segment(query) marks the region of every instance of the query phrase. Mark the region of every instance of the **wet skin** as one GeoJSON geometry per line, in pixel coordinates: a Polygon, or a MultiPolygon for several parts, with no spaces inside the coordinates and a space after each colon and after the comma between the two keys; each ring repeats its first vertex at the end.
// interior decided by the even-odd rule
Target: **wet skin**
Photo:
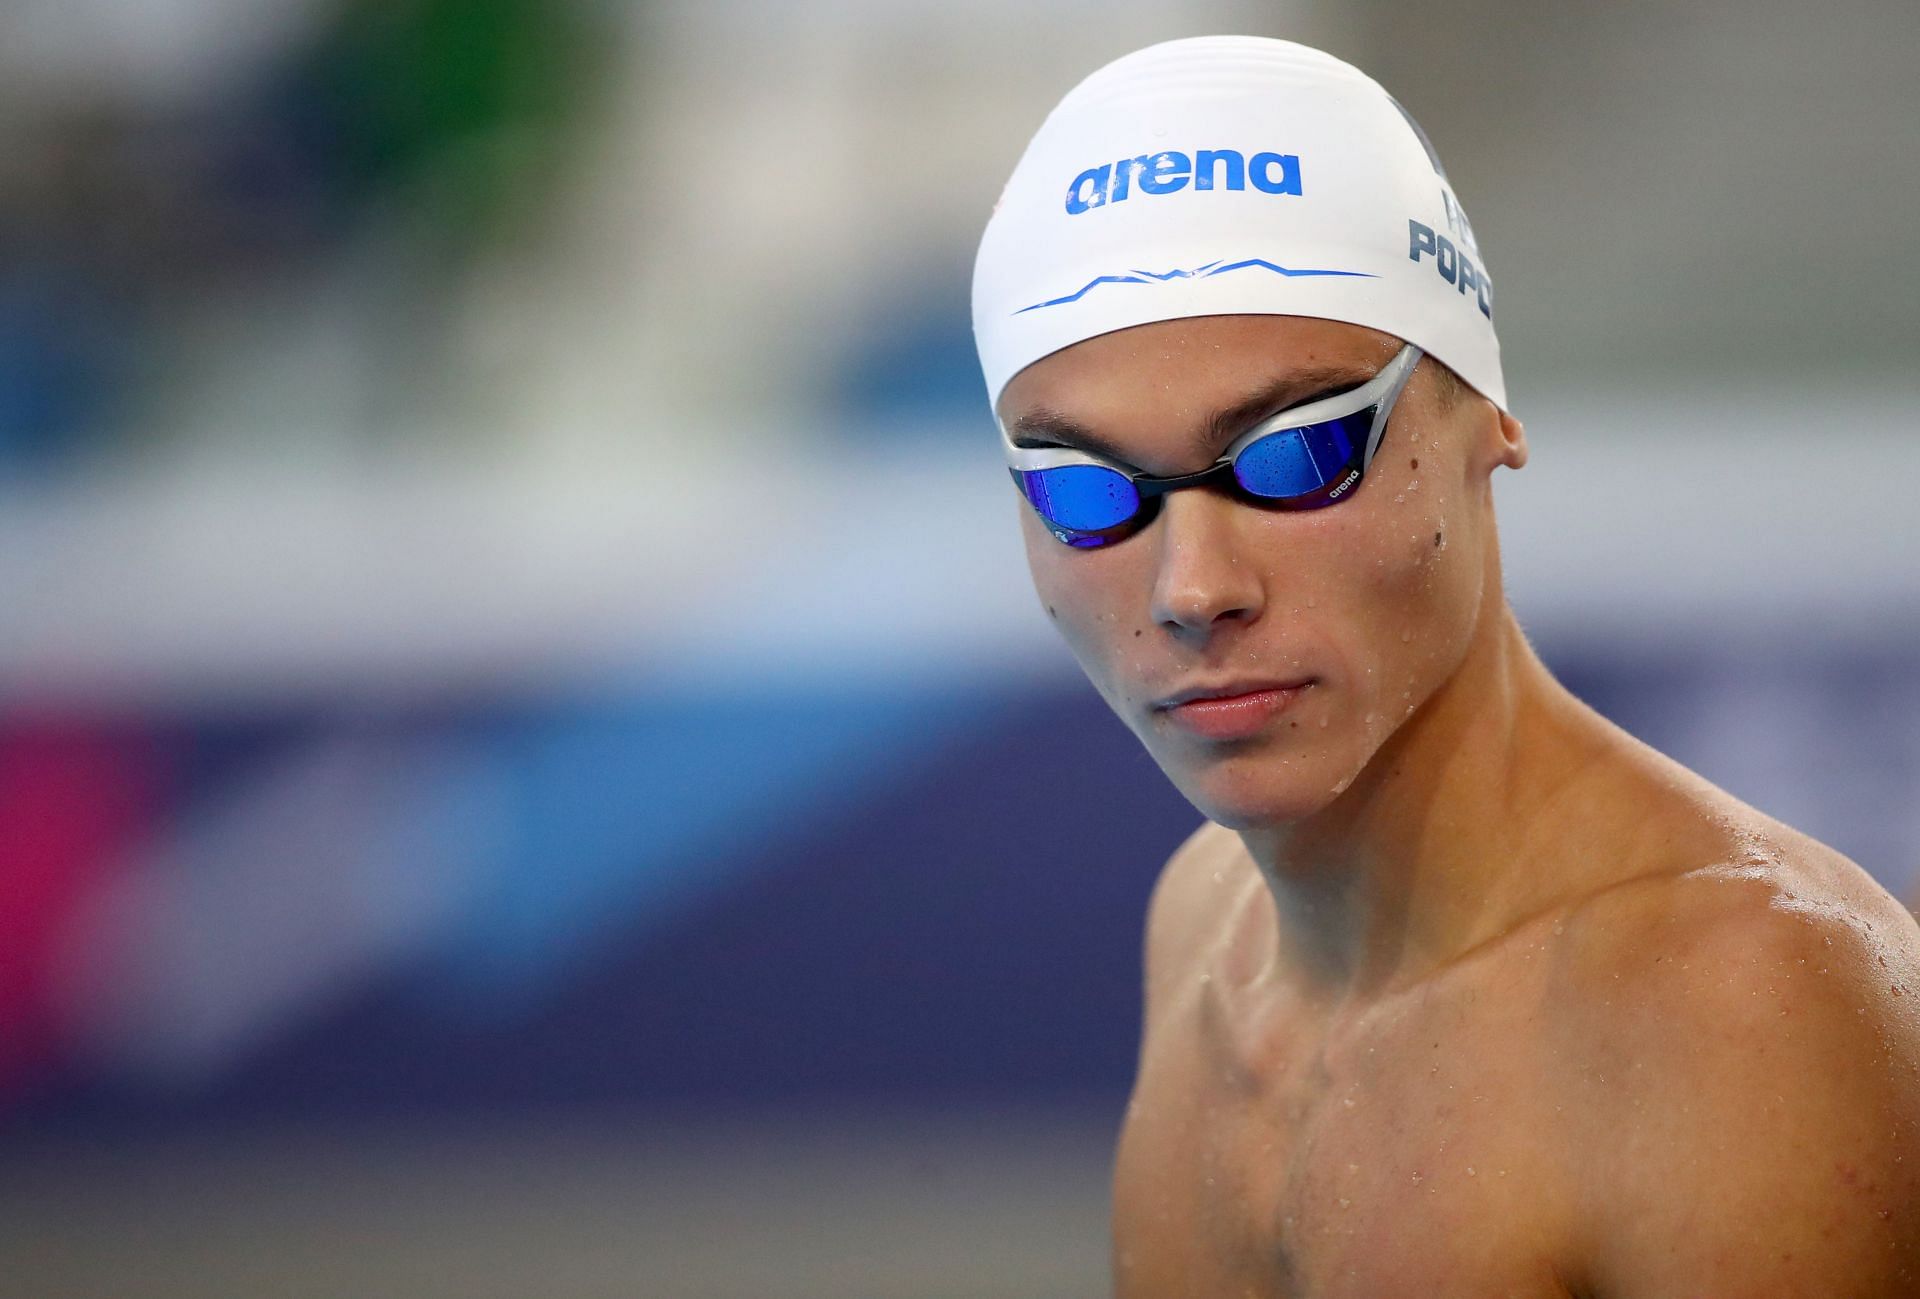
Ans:
{"type": "MultiPolygon", "coordinates": [[[[1091,682],[1208,821],[1166,866],[1150,907],[1142,1052],[1114,1174],[1114,1277],[1121,1296],[1911,1295],[1920,1281],[1920,925],[1855,864],[1741,803],[1622,733],[1561,689],[1526,645],[1502,594],[1490,478],[1527,458],[1521,427],[1469,390],[1451,400],[1431,360],[1421,362],[1362,485],[1347,502],[1312,513],[1273,513],[1206,490],[1176,492],[1138,536],[1092,552],[1064,547],[1018,502],[1035,587],[1091,682]],[[1297,693],[1255,736],[1214,741],[1155,704],[1191,686],[1284,683],[1297,693]]],[[[1399,341],[1357,326],[1291,317],[1216,317],[1143,326],[1079,343],[1016,375],[998,409],[1016,437],[1066,442],[1077,425],[1147,474],[1192,473],[1260,416],[1371,376],[1399,341]]]]}

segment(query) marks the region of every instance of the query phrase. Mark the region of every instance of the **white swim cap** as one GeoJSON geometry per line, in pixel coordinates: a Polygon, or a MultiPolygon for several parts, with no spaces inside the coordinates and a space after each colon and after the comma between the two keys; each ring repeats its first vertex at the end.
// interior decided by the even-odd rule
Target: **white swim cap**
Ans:
{"type": "Polygon", "coordinates": [[[1506,398],[1492,316],[1493,291],[1469,224],[1424,133],[1380,84],[1336,57],[1292,42],[1255,37],[1199,37],[1153,45],[1106,65],[1070,91],[1043,123],[1006,185],[977,251],[972,294],[974,331],[991,402],[1024,366],[1083,339],[1147,322],[1219,314],[1284,314],[1320,317],[1373,327],[1421,347],[1504,410],[1506,398]]]}

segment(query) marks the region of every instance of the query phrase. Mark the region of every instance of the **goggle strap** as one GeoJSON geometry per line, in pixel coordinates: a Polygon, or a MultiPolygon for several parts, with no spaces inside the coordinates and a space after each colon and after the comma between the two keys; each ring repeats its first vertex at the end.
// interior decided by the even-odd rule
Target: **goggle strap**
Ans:
{"type": "Polygon", "coordinates": [[[1361,464],[1363,471],[1371,465],[1399,397],[1424,353],[1416,346],[1408,343],[1393,363],[1403,364],[1403,368],[1376,405],[1361,464]]]}

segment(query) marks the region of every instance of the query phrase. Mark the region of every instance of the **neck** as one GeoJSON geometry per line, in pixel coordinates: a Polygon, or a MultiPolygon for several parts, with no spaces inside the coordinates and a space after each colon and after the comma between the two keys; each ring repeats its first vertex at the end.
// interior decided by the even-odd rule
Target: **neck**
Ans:
{"type": "Polygon", "coordinates": [[[1309,995],[1332,1003],[1365,1002],[1412,985],[1565,896],[1575,886],[1552,826],[1576,807],[1593,812],[1596,783],[1618,765],[1592,761],[1619,733],[1565,691],[1538,660],[1502,599],[1490,611],[1459,669],[1377,753],[1349,789],[1310,819],[1241,833],[1278,909],[1280,969],[1309,995]]]}

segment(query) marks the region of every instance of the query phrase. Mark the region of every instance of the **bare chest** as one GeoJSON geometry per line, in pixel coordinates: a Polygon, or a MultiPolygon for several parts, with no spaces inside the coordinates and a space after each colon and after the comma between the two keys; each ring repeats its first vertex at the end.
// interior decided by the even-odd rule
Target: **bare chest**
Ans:
{"type": "Polygon", "coordinates": [[[1388,1004],[1338,1036],[1308,1026],[1280,1000],[1229,987],[1204,970],[1150,1027],[1115,1169],[1115,1273],[1121,1297],[1180,1294],[1329,1299],[1396,1294],[1527,1297],[1565,1295],[1552,1272],[1556,1198],[1567,1172],[1555,1145],[1554,1063],[1531,1024],[1541,1010],[1531,984],[1490,968],[1388,1004]]]}

